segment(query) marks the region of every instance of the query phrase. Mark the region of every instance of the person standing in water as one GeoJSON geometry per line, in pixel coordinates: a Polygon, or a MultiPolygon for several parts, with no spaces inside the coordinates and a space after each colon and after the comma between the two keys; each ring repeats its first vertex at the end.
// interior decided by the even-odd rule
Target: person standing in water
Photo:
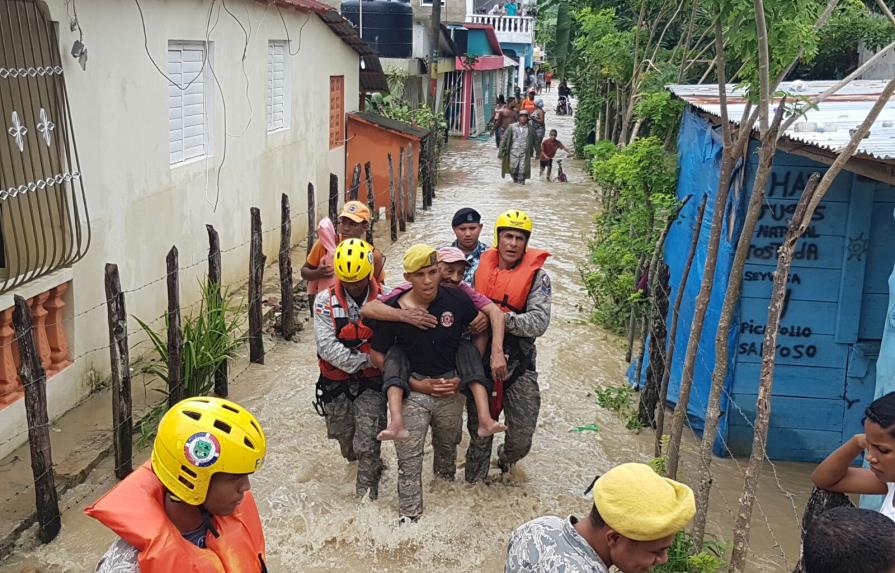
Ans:
{"type": "Polygon", "coordinates": [[[499,156],[502,160],[502,176],[511,175],[515,183],[522,184],[531,177],[531,153],[534,137],[534,131],[529,123],[529,113],[522,109],[519,113],[519,121],[511,125],[504,134],[500,149],[499,156]]]}
{"type": "Polygon", "coordinates": [[[328,438],[338,441],[342,456],[349,461],[357,461],[356,495],[361,496],[368,495],[370,499],[377,499],[382,465],[380,453],[381,445],[376,436],[386,426],[386,407],[382,389],[382,373],[372,362],[370,343],[374,332],[361,320],[361,308],[380,295],[380,286],[372,276],[373,268],[372,246],[360,239],[347,239],[337,246],[334,261],[336,283],[316,296],[314,310],[314,329],[320,373],[317,383],[315,409],[325,417],[328,438]]]}
{"type": "Polygon", "coordinates": [[[537,98],[535,110],[530,113],[530,123],[534,131],[534,137],[531,151],[533,158],[540,153],[542,143],[544,139],[546,126],[546,113],[544,109],[544,103],[542,98],[537,98]]]}
{"type": "Polygon", "coordinates": [[[811,478],[815,486],[833,492],[851,494],[886,495],[879,512],[895,521],[895,459],[895,391],[881,397],[871,403],[865,410],[863,425],[864,432],[856,435],[828,456],[812,473],[811,478]],[[865,468],[851,466],[862,453],[869,467],[865,468]]]}
{"type": "Polygon", "coordinates": [[[450,246],[460,249],[465,256],[468,264],[463,280],[468,284],[473,286],[475,273],[478,267],[481,254],[487,250],[487,246],[479,240],[482,229],[481,216],[475,209],[465,207],[458,210],[452,218],[452,228],[456,238],[450,246]]]}
{"type": "Polygon", "coordinates": [[[543,176],[546,168],[546,180],[551,182],[551,175],[553,163],[556,153],[560,149],[568,151],[562,143],[557,138],[558,132],[554,129],[550,131],[549,137],[542,142],[540,149],[540,172],[539,176],[543,176]]]}
{"type": "MultiPolygon", "coordinates": [[[[387,376],[384,383],[391,412],[399,411],[390,404],[403,398],[403,422],[408,434],[405,439],[395,442],[398,464],[398,481],[399,513],[402,521],[416,521],[423,513],[422,465],[427,431],[432,428],[433,465],[435,476],[453,481],[456,471],[456,451],[462,435],[463,400],[461,383],[469,383],[459,377],[457,370],[458,352],[465,332],[478,313],[470,298],[458,289],[440,287],[441,278],[435,249],[427,245],[418,244],[408,248],[403,260],[404,276],[412,288],[388,303],[395,308],[424,310],[438,319],[436,328],[425,329],[399,322],[374,321],[371,325],[374,332],[372,343],[374,362],[381,370],[388,371],[386,353],[394,346],[399,347],[410,362],[409,392],[403,391],[408,379],[400,375],[393,379],[387,376]]],[[[481,361],[473,347],[472,355],[481,361]]]]}

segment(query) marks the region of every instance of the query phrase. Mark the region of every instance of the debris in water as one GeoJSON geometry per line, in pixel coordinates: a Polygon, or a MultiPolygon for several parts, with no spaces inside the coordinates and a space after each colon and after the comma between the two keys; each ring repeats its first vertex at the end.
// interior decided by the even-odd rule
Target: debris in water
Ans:
{"type": "Polygon", "coordinates": [[[570,432],[579,432],[577,433],[586,432],[597,432],[598,428],[596,424],[592,423],[586,425],[578,426],[571,429],[570,432]]]}

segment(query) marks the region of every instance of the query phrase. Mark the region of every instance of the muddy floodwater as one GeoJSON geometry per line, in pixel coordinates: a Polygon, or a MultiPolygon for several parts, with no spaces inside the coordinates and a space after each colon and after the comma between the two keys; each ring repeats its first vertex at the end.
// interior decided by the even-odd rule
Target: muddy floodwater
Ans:
{"type": "MultiPolygon", "coordinates": [[[[508,208],[524,209],[534,220],[533,245],[553,252],[545,267],[553,281],[553,315],[549,330],[538,342],[538,363],[543,404],[532,451],[502,482],[469,486],[462,481],[462,463],[455,482],[435,481],[431,472],[431,449],[427,447],[424,516],[419,523],[397,526],[396,461],[393,444],[384,445],[385,472],[378,502],[354,498],[355,466],[341,459],[336,442],[326,440],[324,424],[311,407],[317,373],[313,334],[306,328],[293,343],[280,342],[269,352],[266,365],[248,369],[235,386],[233,396],[254,411],[268,432],[268,457],[252,484],[264,523],[271,571],[294,572],[351,571],[427,571],[502,572],[507,539],[515,527],[539,515],[583,515],[591,502],[582,493],[594,477],[620,462],[647,461],[652,457],[653,433],[629,433],[620,419],[596,406],[593,388],[622,384],[625,367],[623,341],[588,323],[590,304],[578,268],[585,260],[597,203],[593,186],[579,161],[567,159],[568,184],[532,180],[523,187],[501,179],[494,141],[453,140],[447,153],[433,208],[420,214],[395,244],[376,239],[387,255],[388,284],[399,279],[402,252],[417,241],[439,246],[453,239],[450,218],[459,207],[472,206],[481,211],[485,225],[481,239],[490,244],[494,217],[508,208]],[[571,428],[595,423],[599,431],[576,433],[571,428]]],[[[1,571],[89,572],[114,538],[111,533],[83,516],[80,509],[114,484],[108,461],[91,474],[86,483],[63,496],[64,526],[57,540],[39,547],[31,530],[1,571]]],[[[799,556],[799,515],[810,490],[809,465],[781,463],[765,468],[753,523],[750,571],[790,571],[799,556]]],[[[710,532],[722,539],[730,540],[746,462],[716,458],[710,532]]],[[[681,477],[690,482],[695,476],[695,439],[688,435],[681,477]]],[[[548,128],[558,128],[562,142],[571,144],[572,120],[549,112],[548,128]]],[[[554,98],[547,96],[547,109],[554,108],[554,98]]]]}

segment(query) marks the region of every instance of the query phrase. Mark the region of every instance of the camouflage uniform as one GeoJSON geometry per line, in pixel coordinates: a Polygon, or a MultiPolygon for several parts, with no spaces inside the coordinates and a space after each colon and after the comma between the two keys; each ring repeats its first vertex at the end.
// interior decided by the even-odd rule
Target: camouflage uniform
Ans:
{"type": "MultiPolygon", "coordinates": [[[[373,500],[378,496],[378,485],[382,467],[380,451],[381,445],[376,436],[386,425],[386,401],[382,392],[375,390],[363,390],[356,381],[337,382],[323,382],[330,385],[348,385],[348,392],[343,392],[324,405],[327,437],[338,441],[342,456],[349,461],[358,460],[358,470],[355,493],[362,496],[368,493],[373,500]]],[[[314,307],[315,317],[314,326],[318,355],[331,365],[349,374],[355,373],[372,366],[369,355],[347,347],[336,336],[329,289],[317,294],[314,307]]],[[[345,296],[348,318],[352,321],[360,320],[360,307],[351,296],[345,296]]]]}
{"type": "MultiPolygon", "coordinates": [[[[503,445],[498,448],[498,462],[502,470],[506,470],[527,455],[530,450],[540,408],[540,397],[536,367],[536,348],[532,346],[531,364],[525,372],[506,387],[504,395],[505,421],[508,427],[503,445]]],[[[552,293],[549,275],[542,268],[535,275],[526,303],[525,313],[506,312],[505,332],[509,335],[533,339],[542,336],[549,325],[552,293]]],[[[470,444],[466,452],[465,471],[466,480],[471,483],[485,479],[490,465],[493,437],[480,438],[477,433],[478,423],[474,402],[470,397],[467,401],[470,444]]]]}
{"type": "Polygon", "coordinates": [[[417,379],[430,377],[409,372],[409,362],[403,350],[396,346],[391,347],[385,357],[384,374],[385,384],[404,388],[403,414],[405,427],[412,437],[408,440],[395,442],[398,466],[399,515],[411,518],[420,517],[423,512],[422,470],[426,435],[431,425],[432,431],[433,459],[433,471],[436,476],[453,482],[456,472],[457,447],[462,439],[463,388],[473,381],[484,379],[480,354],[470,342],[462,342],[457,353],[457,372],[448,372],[432,378],[450,378],[456,376],[461,377],[461,387],[456,395],[448,397],[435,397],[410,390],[407,382],[411,376],[417,379]]]}
{"type": "Polygon", "coordinates": [[[504,573],[608,573],[608,568],[594,549],[573,527],[577,520],[574,516],[564,519],[550,516],[538,518],[523,525],[516,529],[510,539],[504,573]]]}

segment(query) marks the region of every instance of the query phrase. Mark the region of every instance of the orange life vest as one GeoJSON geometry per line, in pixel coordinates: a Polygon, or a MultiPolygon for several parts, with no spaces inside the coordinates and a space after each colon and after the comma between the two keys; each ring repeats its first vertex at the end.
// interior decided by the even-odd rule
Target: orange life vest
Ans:
{"type": "Polygon", "coordinates": [[[184,538],[168,517],[164,508],[165,488],[156,476],[148,460],[124,480],[85,511],[87,515],[96,519],[112,530],[126,542],[138,550],[138,560],[141,573],[169,573],[173,571],[195,573],[253,573],[267,571],[264,566],[265,544],[260,518],[253,497],[247,491],[242,502],[230,516],[214,516],[212,523],[218,535],[208,532],[205,549],[200,548],[184,538]]]}
{"type": "Polygon", "coordinates": [[[512,269],[499,269],[499,256],[497,248],[490,248],[481,254],[479,265],[475,274],[475,289],[498,305],[505,311],[520,313],[525,311],[527,299],[531,290],[533,281],[538,272],[543,266],[550,253],[541,249],[528,248],[523,256],[522,260],[512,269]]]}
{"type": "MultiPolygon", "coordinates": [[[[360,320],[353,321],[348,318],[348,305],[346,301],[343,285],[339,281],[329,289],[330,301],[330,310],[335,329],[335,335],[346,347],[354,349],[369,355],[371,351],[370,341],[374,332],[360,320]]],[[[324,378],[333,381],[344,381],[354,378],[368,379],[381,377],[381,372],[375,368],[367,368],[353,375],[345,372],[328,363],[318,355],[319,368],[324,378]]],[[[366,302],[377,299],[380,289],[377,282],[371,278],[366,302]]]]}

